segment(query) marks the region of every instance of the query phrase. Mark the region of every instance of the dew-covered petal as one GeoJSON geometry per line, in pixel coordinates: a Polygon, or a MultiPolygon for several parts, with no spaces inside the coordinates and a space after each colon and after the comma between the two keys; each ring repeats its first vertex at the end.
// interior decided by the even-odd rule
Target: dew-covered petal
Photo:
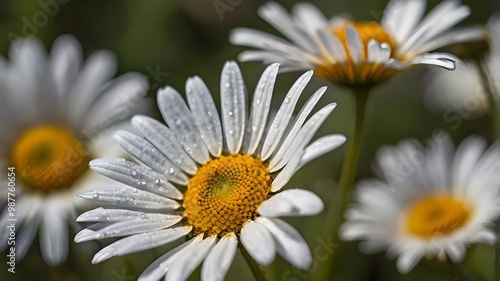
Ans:
{"type": "Polygon", "coordinates": [[[123,209],[105,209],[100,207],[86,212],[85,212],[78,216],[76,220],[78,222],[102,222],[111,223],[115,222],[128,221],[140,218],[147,218],[150,214],[139,211],[135,211],[123,209]]]}
{"type": "Polygon", "coordinates": [[[224,66],[222,72],[220,84],[221,97],[221,107],[223,131],[226,143],[229,153],[233,154],[238,153],[242,145],[245,130],[246,112],[246,89],[241,72],[237,64],[232,61],[227,61],[224,66]]]}
{"type": "Polygon", "coordinates": [[[268,133],[264,142],[261,155],[261,159],[264,160],[268,159],[272,154],[280,142],[283,135],[287,127],[293,113],[296,104],[303,90],[313,75],[313,71],[308,71],[301,76],[293,85],[287,94],[274,119],[271,125],[268,133]]]}
{"type": "Polygon", "coordinates": [[[270,171],[274,172],[280,169],[288,163],[297,151],[302,151],[312,138],[319,128],[337,105],[334,103],[326,106],[317,112],[306,122],[304,126],[300,128],[297,134],[289,146],[288,149],[283,155],[279,161],[270,164],[270,171]]]}
{"type": "Polygon", "coordinates": [[[150,142],[176,165],[187,173],[192,175],[196,172],[197,168],[196,164],[190,156],[185,152],[175,134],[167,127],[155,119],[145,116],[138,115],[133,117],[131,122],[135,129],[137,129],[150,142]]]}
{"type": "Polygon", "coordinates": [[[250,117],[250,123],[247,129],[250,133],[250,144],[247,153],[251,155],[255,152],[259,144],[267,123],[267,119],[271,102],[272,95],[276,78],[279,68],[279,64],[275,63],[266,68],[259,81],[254,94],[250,117]]]}
{"type": "Polygon", "coordinates": [[[89,167],[100,174],[125,184],[142,190],[147,191],[166,197],[177,199],[182,199],[183,195],[176,187],[169,183],[169,180],[183,185],[187,184],[188,180],[184,174],[178,173],[172,168],[165,174],[161,174],[150,169],[120,158],[106,158],[93,160],[89,163],[89,167]]]}
{"type": "Polygon", "coordinates": [[[158,104],[162,115],[168,126],[175,134],[181,145],[190,157],[200,164],[206,163],[209,159],[209,153],[201,137],[200,131],[193,116],[180,94],[176,90],[168,86],[158,90],[158,104]]]}
{"type": "Polygon", "coordinates": [[[268,229],[274,238],[277,252],[285,259],[298,269],[306,270],[311,266],[312,260],[312,255],[306,242],[302,237],[299,232],[290,225],[282,220],[275,218],[268,218],[260,217],[256,219],[268,229]]]}
{"type": "Polygon", "coordinates": [[[148,233],[138,234],[124,238],[109,245],[94,255],[92,262],[94,264],[101,262],[115,256],[119,256],[149,249],[163,245],[171,242],[190,233],[193,227],[189,226],[180,226],[182,227],[171,228],[148,233]]]}
{"type": "Polygon", "coordinates": [[[231,234],[224,236],[210,251],[203,263],[201,272],[202,280],[207,281],[222,281],[226,275],[227,272],[232,263],[237,249],[238,241],[235,234],[231,232],[231,234]]]}
{"type": "Polygon", "coordinates": [[[264,266],[268,265],[274,261],[276,253],[276,248],[274,240],[271,234],[264,225],[261,224],[257,221],[250,221],[245,223],[242,229],[240,237],[242,243],[245,248],[252,258],[259,264],[264,266]]]}
{"type": "Polygon", "coordinates": [[[202,138],[209,151],[213,156],[218,157],[221,155],[223,144],[221,122],[216,108],[210,92],[204,82],[197,76],[188,79],[186,83],[186,93],[188,104],[200,130],[202,138]]]}
{"type": "Polygon", "coordinates": [[[144,191],[133,188],[111,188],[109,189],[103,189],[87,191],[77,194],[79,197],[107,204],[123,207],[128,207],[150,209],[176,209],[180,207],[180,205],[177,201],[144,191]]]}
{"type": "Polygon", "coordinates": [[[297,116],[293,125],[286,137],[284,141],[280,146],[278,151],[272,158],[270,162],[270,169],[273,170],[277,164],[289,150],[290,145],[291,145],[298,133],[304,123],[316,104],[326,91],[327,87],[322,87],[316,91],[309,99],[303,107],[297,116]]]}
{"type": "Polygon", "coordinates": [[[158,214],[148,214],[147,217],[126,221],[118,222],[96,231],[85,229],[80,232],[75,236],[74,241],[77,243],[97,239],[101,239],[111,237],[115,237],[126,236],[134,234],[150,232],[166,228],[175,224],[180,221],[183,217],[178,215],[158,214]]]}
{"type": "Polygon", "coordinates": [[[259,214],[265,217],[297,216],[310,216],[318,214],[322,211],[324,206],[321,198],[312,192],[307,190],[297,189],[291,189],[280,192],[269,199],[261,203],[258,209],[259,214]]]}
{"type": "Polygon", "coordinates": [[[145,139],[129,132],[123,131],[119,131],[114,134],[115,140],[129,153],[147,166],[161,173],[175,175],[187,181],[187,177],[180,171],[178,167],[168,160],[163,154],[158,151],[158,149],[145,139]],[[171,173],[172,169],[175,173],[171,173]]]}

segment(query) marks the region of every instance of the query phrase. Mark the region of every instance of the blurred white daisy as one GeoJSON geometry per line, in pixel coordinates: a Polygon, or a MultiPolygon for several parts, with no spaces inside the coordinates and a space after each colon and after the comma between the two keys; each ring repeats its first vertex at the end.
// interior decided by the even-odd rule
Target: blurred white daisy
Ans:
{"type": "Polygon", "coordinates": [[[122,159],[98,159],[91,162],[91,169],[133,187],[129,189],[106,189],[81,193],[81,197],[117,206],[124,209],[96,209],[80,215],[78,222],[98,222],[98,227],[81,231],[75,238],[76,242],[112,237],[128,236],[109,245],[94,256],[93,263],[98,263],[112,257],[153,248],[187,236],[190,240],[162,256],[144,271],[139,280],[157,280],[165,276],[166,280],[185,281],[203,260],[202,280],[222,280],[231,265],[239,240],[252,258],[261,265],[271,264],[277,252],[297,268],[307,269],[313,261],[308,246],[296,229],[277,217],[288,216],[308,216],[318,214],[324,208],[321,199],[310,191],[299,189],[280,191],[298,169],[311,160],[341,145],[346,139],[341,135],[330,135],[322,137],[308,145],[317,130],[334,108],[336,104],[330,104],[308,117],[327,88],[323,86],[313,94],[292,122],[292,115],[299,97],[312,75],[310,71],[301,76],[290,89],[274,118],[269,118],[272,93],[279,66],[274,63],[264,71],[256,88],[251,108],[247,112],[246,89],[240,70],[235,62],[226,62],[221,77],[221,119],[210,93],[203,81],[197,75],[186,81],[187,106],[179,93],[169,86],[158,91],[159,108],[168,127],[149,117],[137,116],[132,119],[132,124],[143,136],[122,132],[115,134],[120,145],[146,166],[136,165],[122,159]],[[182,193],[174,185],[181,187],[182,193]]]}
{"type": "Polygon", "coordinates": [[[460,262],[465,257],[467,245],[478,243],[494,243],[496,236],[491,227],[500,214],[500,180],[498,173],[500,166],[500,148],[498,142],[485,152],[486,141],[478,137],[470,137],[463,141],[456,153],[448,135],[442,133],[431,140],[429,147],[425,149],[415,140],[401,141],[396,147],[382,147],[377,155],[377,162],[385,180],[372,179],[361,181],[355,191],[354,202],[345,213],[346,221],[340,229],[340,234],[343,240],[364,240],[360,245],[360,249],[367,254],[388,248],[387,255],[391,258],[397,257],[397,267],[400,272],[407,273],[423,258],[449,259],[453,262],[460,262]]]}
{"type": "MultiPolygon", "coordinates": [[[[457,68],[454,72],[445,72],[433,70],[426,76],[426,84],[427,88],[425,93],[426,101],[430,107],[440,110],[450,110],[461,114],[461,117],[467,119],[481,116],[489,110],[488,103],[488,98],[480,78],[476,64],[468,64],[466,68],[462,67],[457,68]]],[[[490,84],[498,91],[500,87],[500,49],[500,16],[496,15],[489,20],[485,30],[489,36],[489,53],[484,59],[485,64],[492,80],[490,84]]]]}
{"type": "Polygon", "coordinates": [[[4,208],[0,218],[0,250],[7,248],[7,240],[11,234],[8,225],[16,219],[16,257],[18,261],[24,257],[38,231],[42,256],[48,265],[54,266],[64,262],[68,254],[69,224],[73,225],[77,210],[88,209],[89,202],[76,197],[76,192],[81,191],[110,180],[89,170],[88,163],[91,157],[119,156],[125,153],[118,145],[114,145],[110,127],[137,112],[142,106],[140,102],[146,93],[148,86],[145,76],[133,72],[111,80],[115,72],[116,62],[114,56],[106,51],[95,52],[83,64],[81,47],[73,36],[61,36],[54,43],[51,53],[47,55],[41,43],[36,39],[20,39],[12,43],[9,53],[9,61],[0,57],[0,132],[0,166],[2,171],[6,171],[8,167],[13,167],[16,175],[15,190],[8,190],[6,172],[0,174],[0,199],[2,205],[7,203],[7,197],[15,200],[15,211],[4,208]]]}
{"type": "Polygon", "coordinates": [[[239,28],[232,31],[229,41],[234,44],[252,47],[258,49],[240,53],[239,60],[247,61],[279,62],[283,64],[283,71],[314,69],[315,75],[337,84],[349,86],[378,84],[395,74],[413,65],[422,64],[436,65],[451,70],[455,69],[457,58],[447,53],[428,53],[436,49],[450,44],[483,38],[481,30],[477,28],[449,29],[470,15],[469,8],[453,0],[444,1],[432,10],[427,16],[423,17],[426,6],[426,0],[392,0],[386,7],[380,24],[373,21],[354,21],[341,17],[334,17],[329,20],[314,6],[308,3],[300,3],[294,6],[290,15],[282,6],[274,2],[267,3],[258,10],[259,15],[290,40],[290,41],[256,30],[239,28]]]}

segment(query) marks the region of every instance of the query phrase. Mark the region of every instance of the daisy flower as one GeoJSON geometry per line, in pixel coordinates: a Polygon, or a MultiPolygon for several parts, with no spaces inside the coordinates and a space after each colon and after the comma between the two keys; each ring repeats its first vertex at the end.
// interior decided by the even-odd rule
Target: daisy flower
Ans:
{"type": "Polygon", "coordinates": [[[270,118],[270,103],[279,65],[274,63],[264,71],[256,88],[251,108],[247,111],[246,88],[237,63],[229,61],[225,64],[221,76],[221,113],[220,118],[207,86],[197,75],[186,81],[187,106],[179,93],[169,86],[158,91],[158,104],[167,126],[147,116],[135,116],[131,123],[142,135],[118,131],[116,138],[122,147],[145,165],[137,165],[122,159],[97,159],[90,163],[91,169],[130,186],[130,188],[111,188],[80,193],[81,197],[120,207],[116,209],[99,208],[82,214],[76,221],[98,223],[97,227],[82,230],[75,238],[76,242],[113,237],[126,237],[107,246],[94,256],[93,263],[101,262],[112,257],[153,248],[184,237],[190,240],[163,255],[146,269],[138,280],[157,280],[165,276],[165,280],[186,280],[202,261],[202,280],[222,280],[230,267],[239,241],[253,259],[261,265],[269,265],[278,253],[296,267],[302,269],[308,268],[312,261],[310,250],[301,235],[290,225],[278,217],[285,216],[308,216],[318,214],[324,208],[321,199],[310,191],[299,189],[281,190],[299,168],[311,160],[341,145],[346,139],[341,135],[330,135],[322,137],[308,145],[317,130],[334,108],[336,104],[329,104],[307,118],[327,88],[323,86],[311,96],[292,122],[291,118],[299,97],[312,75],[310,71],[301,76],[290,89],[274,118],[270,118]]]}
{"type": "MultiPolygon", "coordinates": [[[[477,68],[477,64],[469,64],[467,68],[458,68],[453,72],[445,72],[432,70],[426,78],[426,101],[430,107],[441,110],[450,110],[459,112],[462,118],[474,118],[482,115],[489,111],[488,99],[488,95],[482,83],[480,75],[477,68]]],[[[500,77],[500,15],[491,17],[486,26],[485,34],[488,34],[489,52],[484,58],[484,66],[492,78],[489,83],[498,91],[500,88],[500,80],[495,81],[494,78],[500,77]]]]}
{"type": "Polygon", "coordinates": [[[498,142],[485,152],[486,144],[484,140],[475,136],[466,138],[455,153],[450,137],[443,133],[433,138],[425,150],[416,140],[404,140],[394,147],[385,147],[380,149],[377,155],[377,161],[384,179],[371,179],[360,182],[354,196],[354,202],[345,213],[346,221],[340,229],[340,235],[345,240],[365,240],[359,245],[362,251],[368,253],[388,248],[387,255],[391,258],[397,257],[397,268],[402,273],[407,273],[423,258],[444,260],[448,258],[455,263],[463,260],[468,245],[476,243],[494,243],[496,236],[491,227],[500,214],[500,180],[498,176],[500,151],[498,142]]]}
{"type": "Polygon", "coordinates": [[[95,52],[83,64],[81,47],[73,36],[61,36],[55,42],[49,56],[38,40],[31,38],[14,41],[9,52],[9,61],[0,57],[0,86],[2,94],[0,98],[0,164],[2,172],[0,178],[0,197],[2,204],[16,204],[14,209],[3,208],[0,218],[0,251],[6,249],[8,240],[15,233],[16,260],[22,260],[39,231],[41,252],[46,263],[52,267],[65,261],[68,254],[69,224],[73,225],[77,210],[88,209],[89,202],[75,196],[76,192],[85,190],[100,183],[109,182],[107,178],[97,175],[88,169],[88,162],[92,157],[119,156],[125,153],[118,145],[114,145],[110,127],[141,108],[140,102],[148,88],[145,77],[137,73],[129,73],[114,79],[116,64],[114,56],[106,51],[95,52]],[[15,173],[15,186],[8,184],[7,168],[15,173]],[[10,231],[11,223],[15,223],[15,232],[10,231]]]}
{"type": "Polygon", "coordinates": [[[484,37],[479,28],[449,29],[470,15],[469,8],[452,0],[444,1],[432,10],[427,16],[423,17],[426,6],[426,0],[391,0],[384,11],[381,23],[370,21],[355,21],[342,17],[334,17],[329,20],[313,5],[306,3],[300,3],[294,6],[290,15],[280,4],[272,2],[266,4],[258,10],[260,16],[290,40],[288,41],[270,34],[250,29],[235,29],[230,35],[230,43],[258,49],[240,53],[239,60],[247,61],[279,62],[283,64],[283,71],[314,69],[315,75],[337,84],[348,86],[370,86],[382,82],[398,72],[417,64],[430,64],[453,70],[458,60],[455,56],[445,53],[428,53],[431,51],[450,44],[469,41],[484,37]]]}

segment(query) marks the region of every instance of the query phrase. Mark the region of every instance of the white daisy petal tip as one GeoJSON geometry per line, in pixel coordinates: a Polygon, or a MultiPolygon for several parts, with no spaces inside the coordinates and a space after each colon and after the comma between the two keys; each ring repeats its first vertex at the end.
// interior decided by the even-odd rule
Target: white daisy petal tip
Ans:
{"type": "Polygon", "coordinates": [[[310,191],[301,189],[289,189],[272,196],[271,198],[265,201],[259,206],[258,211],[260,215],[267,217],[296,216],[310,216],[319,214],[324,209],[324,205],[320,197],[310,191]]]}

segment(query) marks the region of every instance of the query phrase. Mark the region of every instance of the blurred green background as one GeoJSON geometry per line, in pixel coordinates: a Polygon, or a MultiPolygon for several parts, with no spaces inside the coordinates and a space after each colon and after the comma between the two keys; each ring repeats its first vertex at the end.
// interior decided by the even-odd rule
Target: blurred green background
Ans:
{"type": "MultiPolygon", "coordinates": [[[[0,55],[7,56],[11,39],[20,36],[37,36],[49,48],[56,37],[62,34],[73,34],[81,43],[86,56],[98,49],[109,49],[115,53],[119,62],[118,74],[136,70],[147,75],[152,86],[149,94],[153,99],[158,88],[169,84],[184,93],[184,83],[189,76],[198,75],[205,81],[218,102],[220,72],[224,61],[235,58],[244,49],[228,44],[228,32],[234,27],[249,27],[277,34],[275,30],[257,16],[256,9],[267,1],[207,0],[162,1],[114,0],[109,1],[43,0],[38,1],[18,0],[1,0],[0,8],[0,55]],[[222,4],[230,8],[222,13],[213,6],[222,4]]],[[[429,139],[435,129],[446,129],[457,142],[472,134],[481,134],[491,139],[490,122],[486,116],[472,120],[461,120],[459,127],[446,121],[442,112],[429,110],[423,102],[426,68],[418,67],[395,77],[378,88],[371,101],[368,120],[364,138],[358,178],[373,176],[372,160],[377,148],[384,144],[393,144],[401,139],[411,137],[423,140],[429,139]]],[[[121,281],[134,280],[152,262],[174,245],[170,245],[122,257],[116,257],[97,265],[90,264],[91,256],[103,246],[94,241],[79,245],[72,244],[68,261],[58,268],[47,268],[41,258],[38,241],[35,240],[26,259],[17,263],[16,274],[6,272],[6,258],[3,252],[0,257],[0,280],[92,280],[121,281]]],[[[339,252],[333,268],[336,280],[463,280],[451,265],[431,261],[423,262],[409,274],[404,276],[397,273],[394,263],[386,259],[384,254],[365,256],[358,251],[357,243],[347,243],[334,248],[339,252]]],[[[322,197],[327,209],[334,195],[340,168],[347,145],[340,148],[307,165],[294,176],[288,187],[301,187],[311,189],[322,197]]],[[[353,104],[348,94],[342,89],[314,77],[301,99],[300,105],[320,86],[328,85],[329,89],[319,106],[332,102],[338,103],[337,108],[319,131],[318,136],[334,132],[350,136],[353,125],[353,104]]],[[[357,20],[379,20],[386,4],[386,0],[321,1],[313,1],[328,17],[340,13],[349,13],[357,20]]],[[[313,252],[318,250],[322,257],[329,249],[320,248],[330,239],[323,232],[325,216],[325,212],[319,216],[289,220],[304,236],[313,252]]],[[[493,254],[492,248],[484,246],[472,246],[464,265],[481,280],[492,280],[493,254]]],[[[309,280],[310,272],[302,272],[292,268],[286,261],[278,257],[272,265],[265,268],[270,280],[309,280]]],[[[473,13],[463,24],[485,23],[493,11],[500,9],[500,1],[496,0],[462,1],[471,7],[473,13]]],[[[250,98],[264,66],[261,63],[240,63],[250,98]]],[[[288,73],[279,76],[275,89],[274,103],[279,104],[293,82],[302,73],[288,73]]],[[[225,280],[254,280],[239,253],[225,280]]],[[[297,1],[277,1],[289,8],[297,1]]],[[[321,258],[315,256],[313,272],[321,258]]],[[[199,280],[199,270],[189,280],[199,280]]],[[[429,1],[428,8],[435,6],[439,1],[429,1]]],[[[160,117],[155,108],[149,115],[160,117]]]]}

